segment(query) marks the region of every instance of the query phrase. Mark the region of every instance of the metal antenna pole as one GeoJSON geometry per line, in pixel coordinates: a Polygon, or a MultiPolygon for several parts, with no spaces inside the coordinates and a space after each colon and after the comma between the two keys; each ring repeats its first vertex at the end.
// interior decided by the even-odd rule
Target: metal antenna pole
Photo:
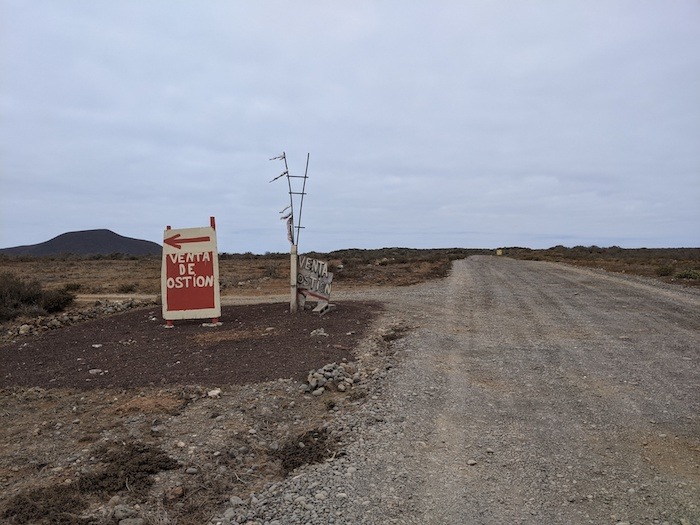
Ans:
{"type": "Polygon", "coordinates": [[[289,214],[281,218],[288,220],[287,225],[289,229],[288,234],[291,245],[290,250],[290,312],[295,313],[298,308],[297,285],[298,243],[301,228],[301,215],[304,199],[306,182],[308,178],[308,170],[310,153],[307,153],[306,169],[303,176],[298,176],[290,175],[285,151],[280,155],[269,160],[283,160],[285,165],[285,171],[270,181],[273,182],[285,175],[288,182],[288,189],[290,200],[290,204],[282,213],[288,209],[290,210],[289,214]],[[293,192],[291,180],[293,178],[303,178],[302,192],[293,192]],[[294,195],[300,195],[299,212],[299,218],[294,217],[294,195]]]}
{"type": "Polygon", "coordinates": [[[298,245],[298,241],[300,234],[300,229],[302,229],[301,224],[301,219],[303,207],[304,198],[305,194],[305,188],[306,182],[308,178],[308,170],[310,153],[307,153],[307,156],[305,172],[303,178],[303,182],[300,202],[299,211],[299,215],[296,228],[297,230],[296,237],[298,245]]]}
{"type": "Polygon", "coordinates": [[[292,246],[296,244],[294,236],[294,225],[295,219],[294,214],[293,197],[291,183],[287,161],[286,156],[286,152],[285,154],[284,150],[282,156],[284,161],[285,167],[286,178],[288,182],[289,193],[290,201],[290,209],[292,221],[292,225],[291,232],[292,230],[291,238],[292,236],[291,242],[292,246]]]}

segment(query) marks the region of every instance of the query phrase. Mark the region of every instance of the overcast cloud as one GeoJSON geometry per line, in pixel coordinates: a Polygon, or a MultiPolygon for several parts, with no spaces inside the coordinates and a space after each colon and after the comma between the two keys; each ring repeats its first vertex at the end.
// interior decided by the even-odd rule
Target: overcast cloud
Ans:
{"type": "Polygon", "coordinates": [[[310,1],[68,1],[0,0],[0,247],[39,243],[67,231],[108,228],[122,235],[162,242],[162,229],[206,226],[215,215],[221,252],[288,251],[286,232],[278,212],[288,204],[286,181],[267,182],[284,170],[282,162],[267,160],[286,150],[292,175],[303,175],[307,151],[311,154],[300,251],[386,247],[471,247],[581,245],[652,247],[700,246],[700,1],[648,1],[368,1],[346,2],[310,1]]]}

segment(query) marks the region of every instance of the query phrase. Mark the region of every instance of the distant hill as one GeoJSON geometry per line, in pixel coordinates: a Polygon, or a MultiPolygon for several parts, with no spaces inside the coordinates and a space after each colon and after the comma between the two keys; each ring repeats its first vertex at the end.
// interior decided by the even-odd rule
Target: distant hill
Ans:
{"type": "Polygon", "coordinates": [[[52,256],[64,254],[89,255],[108,255],[118,253],[129,255],[160,255],[162,250],[161,245],[150,241],[137,239],[121,236],[107,229],[97,229],[64,233],[43,243],[0,249],[0,254],[15,256],[23,255],[34,256],[52,256]]]}

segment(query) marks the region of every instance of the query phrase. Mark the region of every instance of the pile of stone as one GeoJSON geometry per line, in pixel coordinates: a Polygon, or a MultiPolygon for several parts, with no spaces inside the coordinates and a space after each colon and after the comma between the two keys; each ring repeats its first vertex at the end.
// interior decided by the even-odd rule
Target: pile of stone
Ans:
{"type": "Polygon", "coordinates": [[[125,311],[135,308],[156,305],[156,301],[150,300],[129,299],[121,301],[98,300],[92,306],[78,310],[47,316],[43,316],[28,320],[26,320],[21,324],[11,328],[6,332],[8,337],[35,335],[41,333],[51,330],[73,325],[102,316],[125,311]]]}
{"type": "Polygon", "coordinates": [[[307,377],[307,382],[303,385],[302,390],[306,393],[310,393],[315,396],[320,396],[326,391],[337,391],[344,392],[348,390],[355,384],[360,382],[361,378],[360,374],[352,364],[348,363],[339,364],[334,362],[326,365],[319,369],[310,371],[307,377]]]}

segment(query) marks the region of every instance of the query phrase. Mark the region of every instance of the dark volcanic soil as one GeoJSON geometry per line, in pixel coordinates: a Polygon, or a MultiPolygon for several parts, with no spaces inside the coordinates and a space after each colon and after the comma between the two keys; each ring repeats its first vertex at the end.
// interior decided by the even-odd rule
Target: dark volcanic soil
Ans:
{"type": "Polygon", "coordinates": [[[188,384],[242,384],[284,378],[304,380],[308,371],[328,363],[353,358],[350,351],[381,307],[378,303],[362,302],[346,302],[322,317],[307,311],[292,315],[285,303],[223,307],[220,327],[202,327],[202,320],[176,321],[174,329],[165,329],[158,307],[135,310],[91,321],[32,337],[19,337],[10,344],[0,347],[0,387],[20,386],[50,388],[118,388],[188,384]],[[327,335],[311,335],[312,331],[322,328],[327,335]]]}

